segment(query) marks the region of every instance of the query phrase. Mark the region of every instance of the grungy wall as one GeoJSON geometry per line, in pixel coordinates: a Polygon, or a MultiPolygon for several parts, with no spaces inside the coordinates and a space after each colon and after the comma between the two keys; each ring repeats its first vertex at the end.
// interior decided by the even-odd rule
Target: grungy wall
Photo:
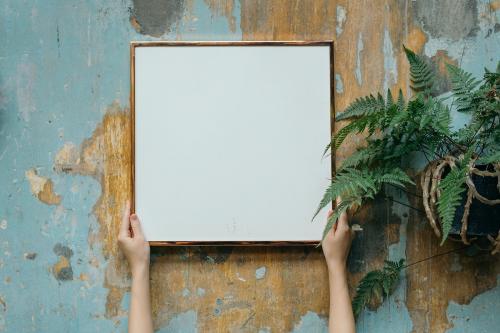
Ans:
{"type": "MultiPolygon", "coordinates": [[[[354,98],[369,93],[401,89],[409,96],[408,68],[403,51],[403,44],[432,60],[441,76],[440,87],[444,94],[450,89],[444,75],[445,62],[455,63],[478,75],[486,65],[492,69],[500,55],[500,0],[378,0],[374,1],[320,0],[136,0],[40,1],[0,0],[0,332],[125,332],[130,282],[126,265],[115,244],[121,208],[129,194],[129,41],[134,40],[335,40],[336,110],[343,110],[354,98]]],[[[328,296],[327,275],[321,251],[311,248],[194,248],[154,249],[152,259],[152,301],[157,332],[327,332],[328,296]]],[[[359,332],[496,332],[500,326],[500,259],[481,252],[461,251],[410,267],[394,295],[388,301],[365,312],[359,320],[359,332]]],[[[351,287],[368,270],[382,265],[384,259],[405,257],[410,263],[461,245],[450,243],[441,248],[421,215],[397,203],[378,201],[354,218],[365,230],[355,241],[349,265],[351,287]]],[[[362,138],[354,138],[351,147],[340,151],[339,158],[345,157],[362,138]]],[[[418,206],[417,201],[397,193],[402,199],[418,206]]]]}

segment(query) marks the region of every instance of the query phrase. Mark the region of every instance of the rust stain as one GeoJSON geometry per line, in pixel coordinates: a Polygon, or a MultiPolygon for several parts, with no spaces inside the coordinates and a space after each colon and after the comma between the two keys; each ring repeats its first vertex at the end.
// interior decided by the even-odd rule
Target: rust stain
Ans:
{"type": "Polygon", "coordinates": [[[428,39],[426,34],[425,33],[421,28],[417,27],[413,27],[409,32],[405,43],[407,47],[417,53],[421,53],[428,39]]]}
{"type": "MultiPolygon", "coordinates": [[[[101,185],[101,195],[92,209],[99,223],[99,230],[89,232],[89,242],[92,246],[96,242],[102,245],[103,256],[109,261],[106,267],[106,277],[104,285],[109,291],[106,306],[106,317],[116,316],[119,312],[121,300],[128,287],[123,281],[127,279],[127,272],[128,268],[118,249],[116,240],[123,204],[130,198],[131,188],[130,165],[131,152],[130,147],[130,123],[128,110],[122,108],[116,101],[108,107],[102,121],[93,132],[90,138],[86,139],[79,147],[71,143],[65,144],[56,155],[54,163],[54,170],[61,173],[90,176],[96,179],[101,185]]],[[[98,260],[93,260],[93,265],[99,266],[98,260]]]]}
{"type": "Polygon", "coordinates": [[[36,197],[42,202],[48,205],[56,205],[60,204],[61,200],[61,196],[56,194],[54,191],[53,184],[52,180],[38,175],[37,169],[33,168],[25,172],[25,175],[28,180],[30,184],[32,194],[36,197]]]}
{"type": "Polygon", "coordinates": [[[496,11],[500,9],[500,0],[498,0],[490,2],[489,6],[492,11],[496,11]]]}
{"type": "MultiPolygon", "coordinates": [[[[199,254],[198,248],[185,248],[180,255],[177,248],[153,249],[153,263],[151,270],[152,303],[156,328],[162,327],[178,314],[190,310],[195,310],[202,319],[198,323],[198,331],[203,332],[230,332],[237,331],[254,332],[266,326],[273,332],[284,332],[292,330],[294,324],[308,311],[313,311],[323,315],[327,315],[328,303],[327,272],[323,257],[320,249],[291,248],[272,248],[234,247],[226,260],[213,263],[203,259],[199,254]],[[256,270],[266,266],[265,278],[261,279],[256,275],[256,270]],[[197,290],[204,290],[200,294],[197,290]]],[[[206,256],[216,258],[220,252],[217,248],[208,248],[204,250],[206,256]]]]}
{"type": "Polygon", "coordinates": [[[436,66],[437,69],[439,73],[445,76],[447,76],[448,72],[447,74],[446,64],[458,65],[458,61],[448,56],[448,52],[445,50],[438,50],[434,56],[430,58],[436,66]]]}
{"type": "Polygon", "coordinates": [[[223,16],[227,19],[231,33],[236,31],[236,17],[234,16],[235,0],[204,0],[211,12],[213,16],[223,16]]]}
{"type": "Polygon", "coordinates": [[[58,262],[53,265],[52,269],[53,273],[57,280],[63,281],[68,280],[72,280],[73,276],[73,273],[72,268],[70,262],[68,258],[64,256],[60,256],[58,262]]]}

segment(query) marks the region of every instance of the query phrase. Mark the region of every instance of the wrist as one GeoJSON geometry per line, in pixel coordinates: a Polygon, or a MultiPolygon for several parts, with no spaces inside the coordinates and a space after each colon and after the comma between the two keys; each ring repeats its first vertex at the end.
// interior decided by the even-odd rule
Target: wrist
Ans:
{"type": "Polygon", "coordinates": [[[145,264],[139,264],[132,267],[131,268],[131,272],[132,278],[138,278],[145,277],[149,277],[149,265],[145,264]]]}
{"type": "Polygon", "coordinates": [[[346,264],[345,262],[337,261],[329,261],[331,262],[327,262],[328,271],[330,275],[346,275],[347,273],[347,269],[346,264]]]}

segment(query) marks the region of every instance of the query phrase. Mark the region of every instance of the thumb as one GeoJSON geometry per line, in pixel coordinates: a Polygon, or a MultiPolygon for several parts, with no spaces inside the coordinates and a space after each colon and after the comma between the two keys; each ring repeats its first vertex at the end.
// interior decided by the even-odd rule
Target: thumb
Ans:
{"type": "Polygon", "coordinates": [[[131,225],[133,233],[133,236],[134,238],[138,236],[144,236],[143,233],[140,221],[137,215],[136,214],[132,214],[130,217],[131,225]]]}

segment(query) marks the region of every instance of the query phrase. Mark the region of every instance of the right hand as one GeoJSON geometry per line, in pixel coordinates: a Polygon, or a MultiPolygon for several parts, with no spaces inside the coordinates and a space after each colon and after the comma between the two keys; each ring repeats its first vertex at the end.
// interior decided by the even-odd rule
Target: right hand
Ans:
{"type": "MultiPolygon", "coordinates": [[[[337,268],[345,268],[353,236],[353,233],[348,222],[347,214],[344,211],[340,216],[332,228],[327,234],[322,243],[322,248],[327,264],[330,269],[337,268]]],[[[328,218],[334,213],[331,209],[328,214],[328,218]]],[[[337,203],[338,205],[341,199],[337,198],[337,203]]]]}
{"type": "Polygon", "coordinates": [[[150,253],[150,246],[144,235],[139,218],[136,214],[130,214],[130,202],[127,202],[124,209],[119,233],[118,238],[118,243],[129,263],[131,269],[132,275],[140,274],[145,272],[149,269],[150,253]]]}

